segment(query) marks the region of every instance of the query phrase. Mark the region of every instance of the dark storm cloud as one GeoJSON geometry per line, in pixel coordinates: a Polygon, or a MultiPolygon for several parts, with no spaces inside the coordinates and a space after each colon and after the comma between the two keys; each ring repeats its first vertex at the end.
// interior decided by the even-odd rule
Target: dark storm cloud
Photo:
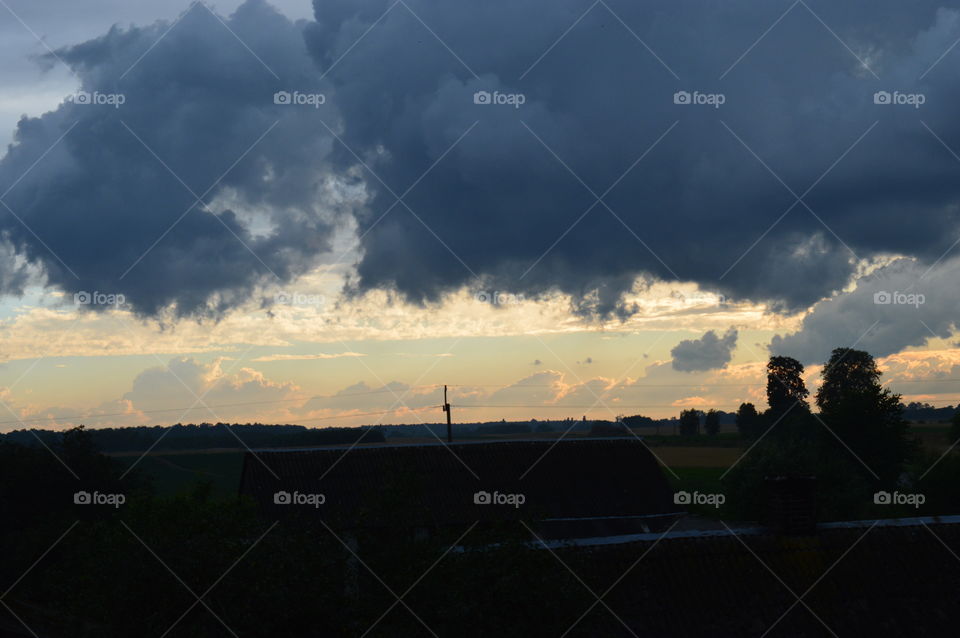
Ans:
{"type": "Polygon", "coordinates": [[[13,188],[3,199],[23,222],[5,209],[0,217],[4,237],[32,262],[42,265],[49,282],[70,294],[78,291],[120,293],[138,311],[149,316],[174,303],[178,314],[219,314],[248,297],[259,283],[287,280],[310,268],[327,248],[334,212],[318,200],[330,141],[318,118],[337,126],[334,108],[274,104],[274,93],[280,89],[323,92],[313,63],[307,55],[300,29],[262,2],[249,2],[223,24],[202,5],[194,5],[174,27],[162,22],[147,28],[113,29],[104,36],[56,53],[81,77],[83,92],[123,96],[118,107],[66,100],[56,111],[20,121],[14,143],[0,165],[0,185],[13,188]],[[253,234],[250,220],[229,209],[205,209],[221,193],[240,203],[267,231],[253,234]],[[194,193],[204,201],[187,212],[196,200],[194,193]]]}
{"type": "Polygon", "coordinates": [[[434,301],[463,285],[535,295],[552,289],[572,294],[576,313],[629,315],[621,296],[638,277],[695,281],[730,298],[771,301],[779,309],[803,308],[844,287],[855,271],[851,254],[902,253],[931,263],[954,241],[960,165],[920,121],[959,149],[957,48],[919,79],[960,36],[960,17],[931,1],[857,0],[851,2],[798,4],[757,44],[757,39],[792,5],[788,2],[624,2],[599,3],[558,42],[588,7],[578,0],[479,3],[373,0],[315,1],[316,22],[297,27],[253,0],[227,22],[282,80],[278,80],[204,8],[196,7],[121,81],[122,73],[164,33],[167,25],[119,30],[61,53],[91,90],[122,91],[128,99],[120,109],[69,105],[19,125],[16,145],[0,165],[0,184],[10,184],[76,121],[80,122],[5,199],[37,236],[7,214],[0,223],[6,239],[61,289],[121,292],[145,315],[175,303],[180,314],[219,312],[246,298],[263,282],[294,277],[317,264],[335,220],[320,187],[332,178],[362,180],[374,195],[356,215],[362,240],[356,289],[395,288],[414,302],[434,301]],[[118,278],[192,203],[192,197],[120,123],[121,118],[199,195],[277,119],[281,122],[223,179],[223,186],[272,222],[267,236],[251,233],[249,220],[229,212],[190,212],[125,278],[118,278]],[[328,96],[321,110],[274,107],[271,95],[282,88],[315,88],[328,96]],[[923,107],[873,104],[875,91],[924,94],[923,107]],[[721,107],[673,103],[677,91],[724,95],[721,107]],[[508,104],[474,104],[477,91],[499,92],[508,104]],[[344,143],[331,140],[320,118],[336,129],[344,143]],[[863,68],[854,53],[868,62],[879,79],[863,68]]]}
{"type": "Polygon", "coordinates": [[[712,330],[705,333],[700,339],[692,340],[684,340],[678,343],[671,351],[673,369],[682,372],[706,371],[721,368],[730,362],[733,350],[737,344],[738,332],[735,328],[729,328],[721,338],[712,330]]]}
{"type": "MultiPolygon", "coordinates": [[[[956,11],[937,11],[937,2],[808,2],[816,17],[800,3],[721,80],[721,76],[792,4],[788,2],[689,3],[673,0],[639,3],[610,0],[616,18],[599,3],[536,65],[532,66],[590,5],[572,0],[539,3],[360,0],[317,0],[307,43],[337,88],[338,103],[348,117],[345,141],[355,152],[376,158],[370,165],[394,192],[403,193],[467,131],[471,130],[404,199],[413,212],[398,204],[380,221],[395,197],[371,178],[378,194],[361,220],[364,255],[359,265],[359,289],[395,286],[415,301],[435,300],[445,291],[465,284],[529,293],[555,288],[573,294],[576,311],[630,314],[619,298],[638,276],[691,280],[735,298],[768,299],[784,310],[804,307],[843,287],[853,273],[851,249],[861,257],[888,250],[935,259],[952,240],[960,165],[920,123],[921,118],[946,141],[960,148],[960,122],[953,116],[960,93],[954,74],[960,52],[949,53],[921,82],[918,77],[960,37],[956,11]],[[873,104],[875,91],[924,92],[923,108],[873,104]],[[673,104],[675,91],[724,94],[721,107],[673,104]],[[524,94],[523,105],[473,104],[475,91],[524,94]],[[779,177],[799,196],[815,184],[802,205],[798,204],[768,234],[762,235],[796,201],[779,177]],[[550,250],[600,195],[616,183],[605,199],[616,216],[599,203],[550,250]],[[617,183],[633,164],[677,120],[677,126],[617,183]],[[880,79],[865,69],[847,47],[869,63],[880,79]],[[831,171],[831,166],[865,135],[831,171]]],[[[344,166],[356,163],[349,151],[337,149],[344,166]]]]}

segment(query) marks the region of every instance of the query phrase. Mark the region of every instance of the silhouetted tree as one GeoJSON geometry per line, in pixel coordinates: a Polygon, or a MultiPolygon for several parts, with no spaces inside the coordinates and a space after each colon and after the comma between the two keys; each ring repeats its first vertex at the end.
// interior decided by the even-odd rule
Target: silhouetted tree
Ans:
{"type": "Polygon", "coordinates": [[[738,430],[742,436],[749,438],[756,438],[760,433],[760,417],[753,403],[742,403],[739,407],[736,417],[736,423],[738,430]]]}
{"type": "Polygon", "coordinates": [[[829,361],[821,372],[823,382],[816,395],[816,405],[824,412],[851,398],[868,394],[878,387],[881,374],[872,355],[864,351],[845,348],[835,348],[832,353],[829,361]]]}
{"type": "Polygon", "coordinates": [[[897,479],[905,461],[913,450],[914,444],[908,437],[908,423],[903,417],[904,407],[898,395],[881,386],[879,379],[881,374],[873,357],[868,352],[844,348],[836,348],[822,371],[823,382],[815,398],[824,421],[863,462],[884,481],[889,483],[897,479]]]}
{"type": "Polygon", "coordinates": [[[718,411],[714,409],[710,409],[706,414],[704,422],[704,428],[707,435],[718,435],[720,428],[720,415],[718,411]]]}
{"type": "Polygon", "coordinates": [[[769,407],[768,413],[774,420],[779,418],[789,410],[799,408],[805,411],[809,409],[806,399],[810,393],[805,386],[803,379],[804,366],[798,361],[792,358],[783,356],[771,356],[767,365],[767,386],[766,390],[769,407]]]}
{"type": "Polygon", "coordinates": [[[951,426],[949,436],[951,444],[952,444],[958,440],[960,440],[960,406],[958,406],[957,412],[953,416],[951,420],[951,426]]]}
{"type": "Polygon", "coordinates": [[[698,433],[700,422],[700,414],[698,410],[692,409],[681,411],[679,422],[679,433],[683,436],[692,436],[698,433]]]}

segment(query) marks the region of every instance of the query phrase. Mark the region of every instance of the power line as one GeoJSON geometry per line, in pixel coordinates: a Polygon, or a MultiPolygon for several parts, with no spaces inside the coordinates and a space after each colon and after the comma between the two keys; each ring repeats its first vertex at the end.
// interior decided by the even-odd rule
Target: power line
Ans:
{"type": "MultiPolygon", "coordinates": [[[[159,414],[171,412],[178,412],[185,413],[196,410],[208,410],[212,413],[215,409],[294,402],[307,402],[317,399],[332,399],[383,393],[389,392],[394,393],[392,389],[384,389],[365,392],[337,395],[311,397],[307,399],[301,397],[264,401],[242,402],[226,404],[206,405],[196,405],[188,407],[184,407],[144,410],[138,410],[134,412],[112,413],[50,417],[41,417],[0,421],[0,425],[13,424],[22,424],[38,422],[50,422],[76,420],[90,421],[103,418],[127,416],[142,414],[159,414]]],[[[414,386],[418,387],[429,387],[427,386],[414,386]]]]}
{"type": "MultiPolygon", "coordinates": [[[[159,414],[171,412],[187,413],[197,410],[207,410],[211,412],[217,409],[296,402],[306,403],[317,400],[328,400],[388,393],[396,394],[396,388],[383,388],[361,392],[316,396],[305,399],[301,397],[263,401],[257,401],[146,410],[131,412],[32,418],[0,421],[0,425],[66,421],[86,421],[143,414],[159,414]]],[[[616,405],[605,406],[589,405],[471,404],[450,404],[459,408],[562,409],[620,409],[641,410],[653,408],[682,408],[687,407],[670,404],[616,405]]],[[[632,384],[627,388],[670,387],[762,387],[766,383],[703,383],[699,384],[632,384]]],[[[555,388],[557,385],[524,384],[516,385],[468,384],[448,384],[452,388],[501,388],[505,389],[536,388],[555,388]]],[[[401,408],[383,411],[297,419],[304,422],[322,420],[345,419],[398,412],[401,408]]],[[[937,383],[960,382],[960,379],[935,379],[889,380],[884,383],[937,383]]],[[[408,390],[416,388],[440,388],[442,384],[421,384],[402,388],[408,390]]],[[[923,402],[928,404],[941,403],[954,403],[954,399],[932,399],[923,402]]],[[[417,411],[443,406],[426,406],[419,408],[409,408],[404,406],[408,410],[417,411]]],[[[704,401],[705,406],[711,405],[704,401]]]]}
{"type": "Polygon", "coordinates": [[[340,415],[320,417],[315,417],[304,419],[297,419],[302,422],[323,420],[342,419],[348,419],[365,416],[372,416],[399,412],[405,410],[413,412],[414,411],[420,411],[430,409],[435,409],[442,406],[436,405],[432,405],[413,408],[409,408],[407,407],[381,411],[364,413],[340,415]]]}
{"type": "Polygon", "coordinates": [[[617,409],[627,409],[636,410],[650,408],[684,408],[690,406],[664,405],[649,404],[643,405],[616,405],[604,406],[603,404],[585,405],[534,405],[474,404],[469,405],[459,404],[453,404],[454,407],[463,408],[500,408],[523,409],[539,409],[543,408],[552,409],[594,409],[598,410],[617,409]]]}

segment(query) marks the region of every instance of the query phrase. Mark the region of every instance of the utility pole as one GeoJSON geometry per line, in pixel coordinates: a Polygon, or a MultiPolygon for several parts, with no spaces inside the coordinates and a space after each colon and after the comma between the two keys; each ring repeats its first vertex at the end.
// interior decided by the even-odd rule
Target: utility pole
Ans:
{"type": "Polygon", "coordinates": [[[447,385],[444,385],[444,403],[442,409],[446,413],[447,431],[447,443],[452,442],[451,414],[451,407],[448,401],[447,396],[447,385]]]}

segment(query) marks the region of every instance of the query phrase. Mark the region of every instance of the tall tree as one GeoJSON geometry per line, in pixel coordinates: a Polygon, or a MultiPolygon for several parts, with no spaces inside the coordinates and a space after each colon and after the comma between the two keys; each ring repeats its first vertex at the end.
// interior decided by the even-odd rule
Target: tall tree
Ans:
{"type": "Polygon", "coordinates": [[[821,373],[823,381],[816,395],[816,405],[825,413],[843,401],[856,397],[868,395],[878,387],[881,374],[872,355],[864,351],[845,348],[835,348],[821,373]]]}
{"type": "Polygon", "coordinates": [[[700,422],[700,411],[693,409],[681,411],[679,422],[679,433],[683,436],[692,436],[698,433],[700,422]]]}
{"type": "Polygon", "coordinates": [[[795,404],[804,411],[810,410],[806,400],[809,394],[803,379],[804,366],[795,359],[783,356],[771,356],[767,365],[767,385],[766,389],[770,415],[775,419],[780,417],[792,408],[795,404]]]}
{"type": "Polygon", "coordinates": [[[900,396],[883,387],[880,382],[881,373],[873,357],[867,352],[845,348],[836,348],[821,373],[823,381],[815,399],[825,422],[868,469],[889,484],[898,478],[905,462],[914,449],[914,443],[910,440],[908,423],[903,416],[904,407],[900,396]]]}
{"type": "Polygon", "coordinates": [[[736,424],[741,436],[748,438],[754,438],[759,435],[760,417],[753,403],[743,403],[739,406],[736,417],[736,424]]]}
{"type": "Polygon", "coordinates": [[[704,422],[704,429],[707,434],[712,436],[718,434],[720,429],[719,412],[714,409],[710,409],[706,414],[704,422]]]}

